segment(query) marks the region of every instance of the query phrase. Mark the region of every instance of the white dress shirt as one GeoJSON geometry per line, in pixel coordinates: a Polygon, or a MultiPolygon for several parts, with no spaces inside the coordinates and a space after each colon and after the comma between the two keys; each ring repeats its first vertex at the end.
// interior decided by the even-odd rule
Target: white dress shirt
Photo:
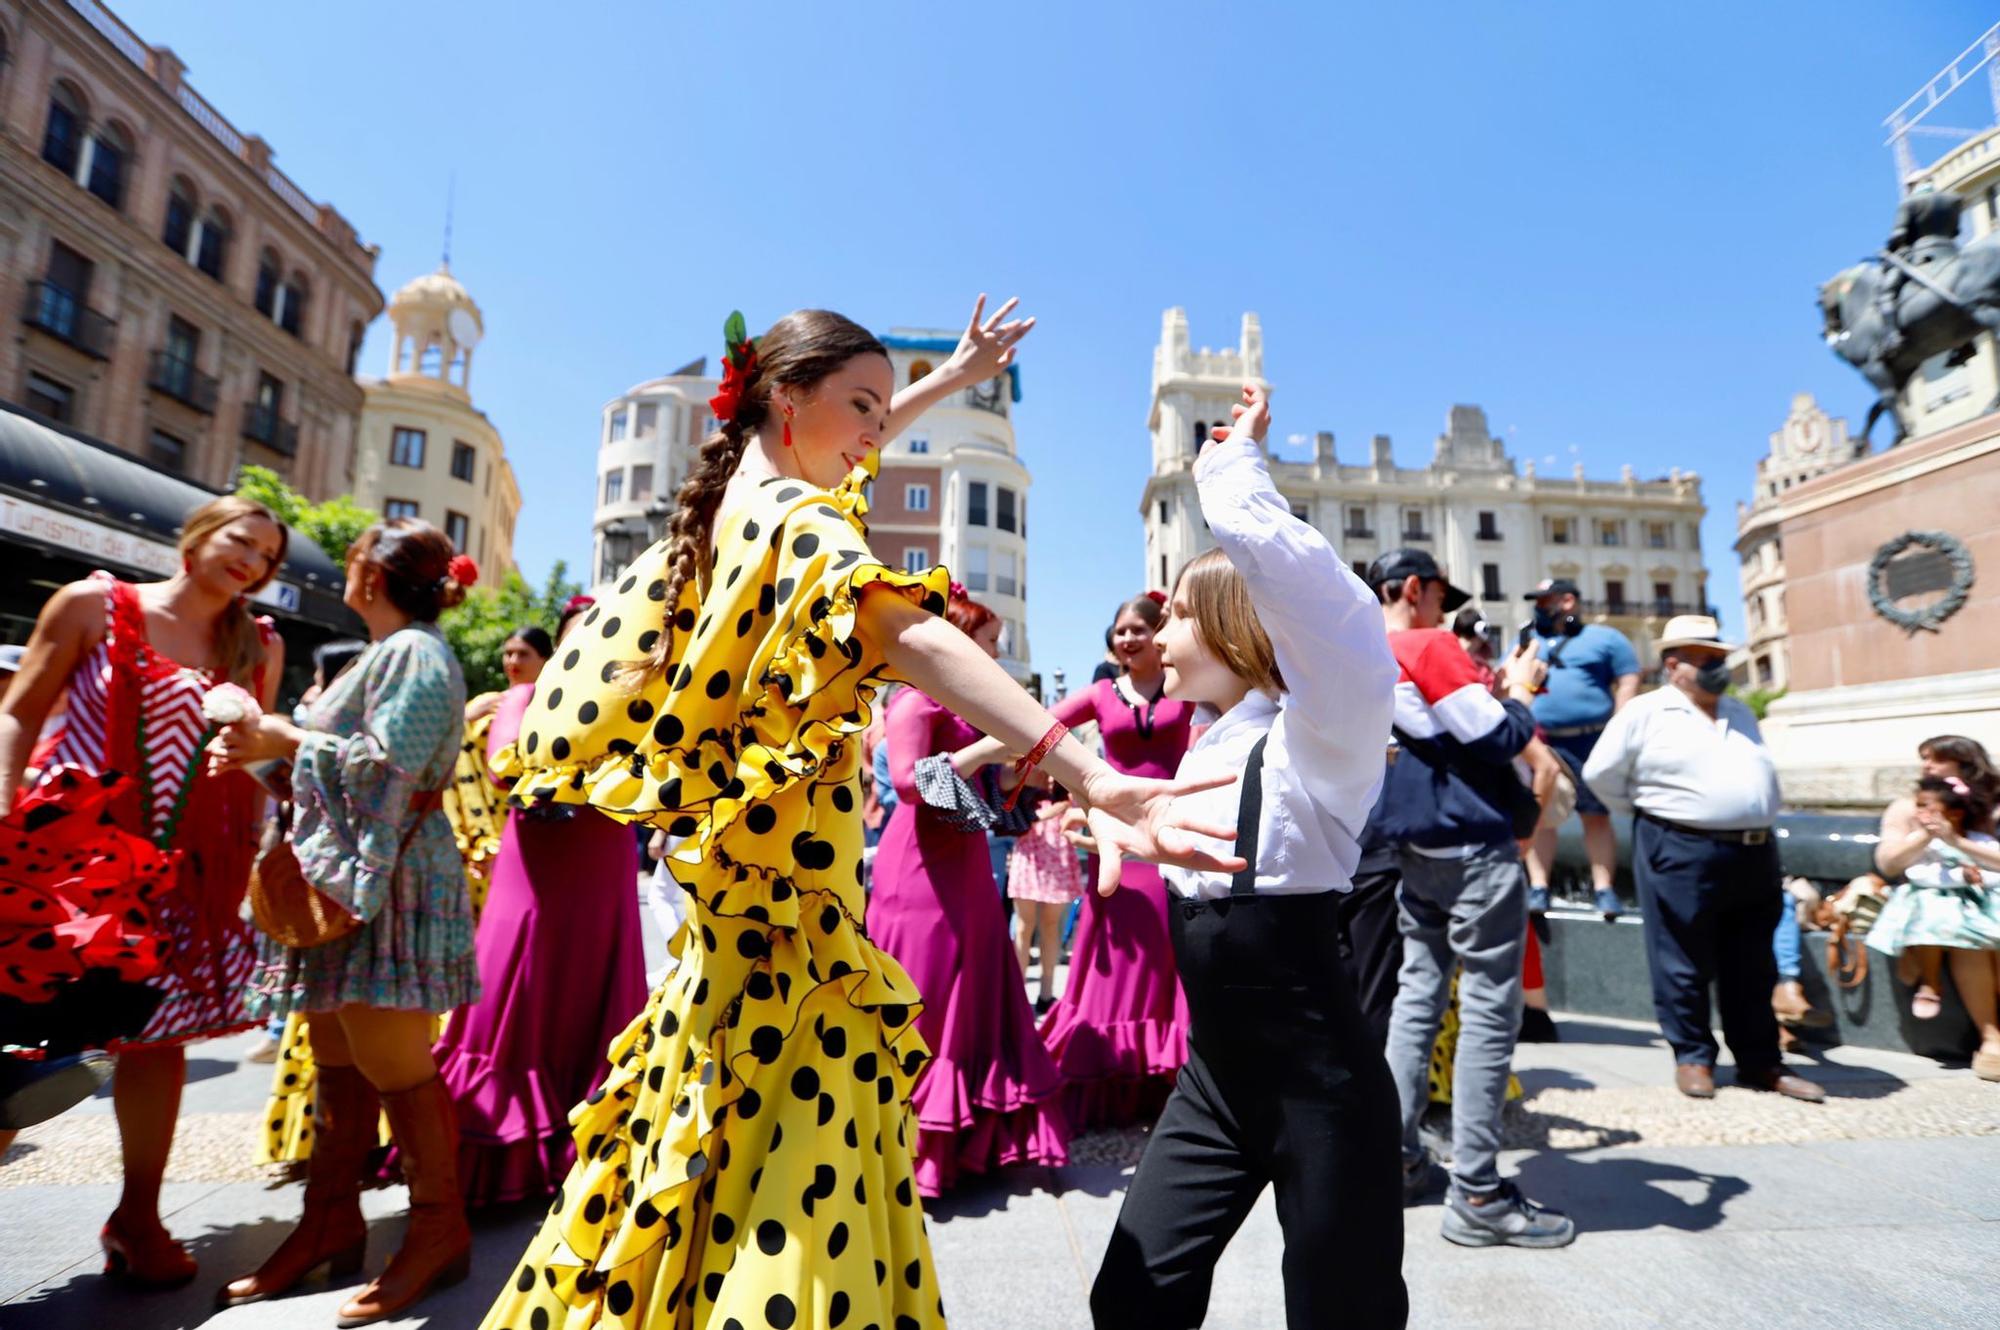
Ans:
{"type": "Polygon", "coordinates": [[[1721,696],[1713,720],[1679,689],[1668,684],[1634,699],[1613,717],[1597,741],[1583,770],[1584,780],[1599,799],[1620,812],[1633,808],[1666,821],[1709,830],[1745,830],[1772,827],[1780,808],[1780,792],[1775,769],[1752,712],[1738,698],[1721,696]]]}
{"type": "MultiPolygon", "coordinates": [[[[1288,689],[1281,702],[1254,691],[1216,720],[1182,759],[1180,777],[1242,772],[1258,739],[1269,734],[1264,755],[1256,891],[1273,893],[1348,891],[1359,854],[1358,840],[1381,787],[1398,668],[1389,651],[1379,602],[1317,529],[1297,518],[1275,488],[1259,445],[1233,438],[1205,446],[1193,470],[1203,514],[1216,540],[1246,583],[1288,689]]],[[[1239,818],[1241,783],[1187,796],[1188,809],[1204,820],[1233,826],[1239,818]]],[[[1168,867],[1161,870],[1170,889],[1182,897],[1222,897],[1230,893],[1230,875],[1168,867]]]]}

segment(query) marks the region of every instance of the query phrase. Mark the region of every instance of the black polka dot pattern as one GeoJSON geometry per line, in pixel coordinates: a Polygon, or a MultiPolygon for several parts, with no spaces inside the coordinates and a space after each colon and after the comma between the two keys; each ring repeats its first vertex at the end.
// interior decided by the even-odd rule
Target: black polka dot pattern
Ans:
{"type": "Polygon", "coordinates": [[[694,1323],[745,1330],[815,1325],[938,1327],[943,1321],[920,1207],[892,1201],[914,1191],[908,1099],[923,1053],[913,1024],[919,998],[902,969],[861,931],[859,743],[887,674],[878,652],[852,635],[860,588],[884,581],[916,599],[943,598],[945,573],[905,576],[876,564],[860,533],[858,492],[823,493],[792,482],[757,487],[739,510],[721,517],[707,595],[691,582],[672,611],[671,669],[633,682],[624,667],[658,647],[666,613],[664,545],[642,557],[547,674],[524,741],[517,797],[595,803],[689,839],[673,869],[690,893],[690,918],[674,945],[681,962],[616,1044],[602,1089],[573,1119],[580,1158],[485,1323],[497,1327],[602,1323],[694,1323]]]}

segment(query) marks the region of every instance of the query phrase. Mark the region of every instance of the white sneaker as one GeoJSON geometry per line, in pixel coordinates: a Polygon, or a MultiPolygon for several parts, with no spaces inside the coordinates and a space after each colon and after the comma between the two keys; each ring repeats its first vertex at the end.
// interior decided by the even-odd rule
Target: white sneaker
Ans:
{"type": "Polygon", "coordinates": [[[257,1045],[244,1055],[244,1061],[267,1064],[276,1062],[283,1046],[282,1039],[267,1034],[257,1045]]]}

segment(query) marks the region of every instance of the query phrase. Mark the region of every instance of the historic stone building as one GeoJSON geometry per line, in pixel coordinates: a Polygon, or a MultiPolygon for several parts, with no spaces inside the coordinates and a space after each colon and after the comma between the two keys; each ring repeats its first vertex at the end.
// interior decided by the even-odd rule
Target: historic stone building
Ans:
{"type": "Polygon", "coordinates": [[[11,335],[0,336],[0,396],[196,483],[226,487],[244,461],[277,469],[313,499],[348,491],[362,394],[352,372],[365,329],[384,304],[372,277],[377,253],[332,206],[314,201],[273,164],[270,145],[238,129],[188,84],[171,50],[149,45],[96,0],[20,0],[0,8],[0,308],[15,312],[11,335]]]}
{"type": "MultiPolygon", "coordinates": [[[[1511,630],[1526,616],[1520,598],[1544,578],[1570,577],[1582,588],[1586,618],[1612,625],[1631,637],[1642,661],[1651,662],[1651,642],[1668,615],[1708,610],[1699,528],[1704,511],[1698,475],[1675,468],[1658,479],[1640,480],[1628,464],[1617,481],[1587,480],[1580,465],[1567,477],[1543,477],[1530,459],[1517,462],[1491,432],[1479,406],[1453,405],[1428,467],[1398,466],[1388,436],[1374,435],[1366,459],[1341,460],[1331,431],[1316,434],[1311,460],[1272,456],[1273,477],[1297,514],[1319,527],[1358,570],[1388,549],[1409,545],[1426,548],[1484,608],[1491,622],[1511,630]]],[[[1184,310],[1168,309],[1154,359],[1151,413],[1153,468],[1141,501],[1146,546],[1143,584],[1167,588],[1188,560],[1213,544],[1200,515],[1191,469],[1197,451],[1213,427],[1227,423],[1243,383],[1262,380],[1263,337],[1255,314],[1244,314],[1235,349],[1193,349],[1184,310]]]]}
{"type": "Polygon", "coordinates": [[[397,291],[388,305],[393,332],[389,374],[384,379],[366,380],[354,490],[356,501],[390,516],[419,517],[440,528],[479,563],[484,584],[497,585],[513,565],[513,536],[522,498],[499,431],[470,397],[472,357],[484,331],[481,309],[445,265],[417,279],[397,291]]]}
{"type": "MultiPolygon", "coordinates": [[[[883,562],[914,571],[944,563],[972,596],[1004,619],[1001,664],[1024,683],[1035,683],[1026,626],[1027,494],[1032,479],[1017,454],[1011,415],[1020,395],[1019,368],[1014,367],[988,383],[962,391],[936,405],[885,449],[871,494],[870,542],[883,562]]],[[[715,427],[706,405],[719,383],[698,360],[671,374],[639,384],[606,404],[601,414],[591,569],[598,585],[612,581],[630,561],[664,535],[677,491],[703,441],[715,427]]],[[[922,378],[954,350],[958,335],[947,330],[897,329],[884,336],[899,386],[922,378]]]]}
{"type": "Polygon", "coordinates": [[[1786,422],[1769,436],[1769,453],[1757,461],[1754,497],[1750,504],[1737,503],[1737,545],[1744,612],[1744,647],[1732,662],[1739,685],[1755,689],[1785,689],[1790,680],[1784,552],[1781,528],[1795,486],[1866,455],[1866,444],[1850,438],[1847,421],[1828,417],[1809,393],[1795,395],[1786,422]]]}

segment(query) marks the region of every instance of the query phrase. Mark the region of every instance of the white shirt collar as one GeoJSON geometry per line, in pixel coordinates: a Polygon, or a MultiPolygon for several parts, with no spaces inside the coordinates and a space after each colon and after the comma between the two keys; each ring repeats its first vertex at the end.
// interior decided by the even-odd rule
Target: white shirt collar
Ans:
{"type": "Polygon", "coordinates": [[[1228,742],[1231,735],[1248,727],[1260,731],[1268,729],[1279,711],[1279,702],[1254,689],[1240,701],[1221,716],[1205,731],[1196,747],[1205,748],[1228,742]]]}

